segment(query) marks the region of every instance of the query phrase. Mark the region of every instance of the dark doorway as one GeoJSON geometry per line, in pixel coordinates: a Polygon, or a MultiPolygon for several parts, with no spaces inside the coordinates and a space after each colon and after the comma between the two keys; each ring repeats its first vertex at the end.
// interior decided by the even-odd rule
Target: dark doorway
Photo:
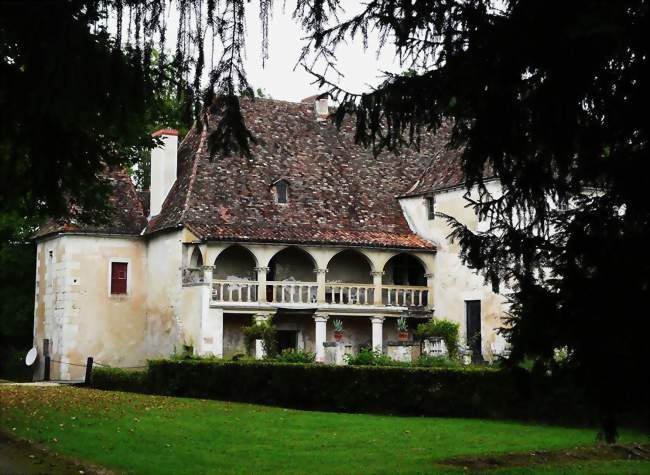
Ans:
{"type": "Polygon", "coordinates": [[[297,349],[297,331],[289,330],[278,330],[276,333],[277,344],[277,348],[279,353],[286,349],[297,349]]]}
{"type": "Polygon", "coordinates": [[[472,300],[470,301],[466,301],[466,322],[467,346],[472,352],[472,360],[474,363],[483,362],[482,352],[481,331],[481,304],[480,300],[472,300]]]}

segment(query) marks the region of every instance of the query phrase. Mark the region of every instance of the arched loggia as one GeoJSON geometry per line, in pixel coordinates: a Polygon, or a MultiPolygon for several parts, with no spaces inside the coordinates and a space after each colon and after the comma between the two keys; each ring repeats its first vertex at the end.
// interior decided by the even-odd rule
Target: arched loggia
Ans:
{"type": "Polygon", "coordinates": [[[267,302],[296,303],[315,302],[317,293],[316,278],[316,262],[310,254],[301,248],[291,246],[280,251],[273,256],[268,265],[266,294],[267,302]],[[308,284],[292,284],[293,282],[302,283],[314,283],[314,285],[308,284]]]}

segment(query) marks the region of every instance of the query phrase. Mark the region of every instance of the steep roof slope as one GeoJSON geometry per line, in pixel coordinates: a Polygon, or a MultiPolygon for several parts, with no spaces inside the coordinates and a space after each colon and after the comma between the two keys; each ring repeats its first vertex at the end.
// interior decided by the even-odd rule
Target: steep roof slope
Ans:
{"type": "Polygon", "coordinates": [[[211,159],[199,132],[192,130],[179,149],[178,177],[167,198],[159,215],[149,222],[147,234],[184,225],[203,239],[214,240],[314,243],[410,248],[433,248],[432,244],[411,232],[395,197],[408,191],[430,165],[434,155],[444,153],[451,157],[445,147],[447,138],[444,133],[427,139],[421,153],[406,149],[399,157],[387,152],[374,157],[372,151],[354,144],[354,124],[349,124],[338,130],[328,121],[318,120],[312,103],[298,103],[261,99],[243,99],[241,105],[247,125],[257,140],[250,159],[237,155],[211,159]],[[273,194],[273,183],[282,178],[289,183],[289,200],[287,204],[277,204],[273,194]]]}
{"type": "Polygon", "coordinates": [[[124,235],[139,235],[147,225],[146,215],[140,198],[126,169],[113,169],[106,171],[105,175],[111,188],[108,200],[111,209],[106,220],[96,224],[87,224],[78,222],[72,216],[61,220],[50,220],[39,227],[32,237],[38,239],[52,234],[65,233],[109,234],[124,235]]]}

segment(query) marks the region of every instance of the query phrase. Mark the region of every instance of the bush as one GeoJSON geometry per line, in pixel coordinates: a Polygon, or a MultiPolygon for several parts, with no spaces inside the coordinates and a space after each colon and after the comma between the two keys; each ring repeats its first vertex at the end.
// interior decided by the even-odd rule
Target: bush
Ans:
{"type": "Polygon", "coordinates": [[[29,349],[18,349],[11,347],[6,347],[1,349],[0,350],[0,379],[4,379],[19,382],[23,382],[32,381],[32,378],[34,369],[25,365],[25,355],[29,349]]]}
{"type": "MultiPolygon", "coordinates": [[[[554,379],[519,369],[507,372],[484,367],[436,368],[361,366],[334,366],[314,364],[291,364],[263,361],[246,362],[191,360],[150,360],[148,373],[104,368],[95,368],[93,386],[100,389],[122,390],[163,395],[228,400],[304,409],[431,416],[513,418],[560,423],[595,423],[598,415],[584,403],[584,394],[579,384],[569,376],[554,379]]],[[[647,414],[647,406],[635,411],[637,423],[641,414],[647,414]]]]}
{"type": "Polygon", "coordinates": [[[436,319],[434,318],[428,322],[418,325],[416,331],[416,337],[420,339],[435,337],[439,337],[444,340],[450,359],[457,359],[459,356],[459,342],[460,338],[459,333],[460,326],[458,323],[445,319],[436,319]]]}
{"type": "Polygon", "coordinates": [[[457,360],[453,360],[449,358],[442,356],[437,356],[421,355],[418,359],[411,363],[411,366],[416,367],[446,368],[460,368],[464,366],[457,360]]]}
{"type": "Polygon", "coordinates": [[[150,388],[148,371],[137,371],[103,367],[94,367],[92,374],[92,387],[99,389],[125,391],[139,393],[148,393],[150,388]]]}
{"type": "Polygon", "coordinates": [[[244,362],[186,360],[182,361],[158,360],[149,362],[149,389],[154,394],[227,400],[310,409],[379,413],[490,417],[509,414],[514,405],[514,384],[506,373],[488,369],[446,369],[363,366],[334,366],[314,364],[290,364],[264,361],[244,362]]]}
{"type": "Polygon", "coordinates": [[[367,348],[363,348],[355,355],[346,354],[344,357],[348,365],[365,366],[395,366],[400,364],[389,357],[390,356],[385,355],[378,351],[367,348]]]}
{"type": "Polygon", "coordinates": [[[307,352],[290,348],[283,350],[281,354],[277,356],[276,361],[286,363],[315,363],[315,353],[307,352]]]}
{"type": "Polygon", "coordinates": [[[245,339],[246,349],[250,352],[255,340],[262,340],[262,344],[267,357],[274,358],[277,354],[276,332],[276,328],[272,323],[272,317],[264,321],[256,322],[249,326],[243,327],[242,329],[245,339]]]}

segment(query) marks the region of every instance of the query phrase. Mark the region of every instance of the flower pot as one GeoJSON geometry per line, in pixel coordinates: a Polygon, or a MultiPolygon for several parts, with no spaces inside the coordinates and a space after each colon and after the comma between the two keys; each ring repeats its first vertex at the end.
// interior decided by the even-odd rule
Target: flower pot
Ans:
{"type": "Polygon", "coordinates": [[[341,341],[343,336],[343,332],[341,331],[335,331],[334,334],[335,339],[338,343],[339,342],[341,341]]]}
{"type": "Polygon", "coordinates": [[[399,340],[402,341],[408,341],[409,339],[409,335],[408,331],[400,331],[399,334],[399,340]]]}

